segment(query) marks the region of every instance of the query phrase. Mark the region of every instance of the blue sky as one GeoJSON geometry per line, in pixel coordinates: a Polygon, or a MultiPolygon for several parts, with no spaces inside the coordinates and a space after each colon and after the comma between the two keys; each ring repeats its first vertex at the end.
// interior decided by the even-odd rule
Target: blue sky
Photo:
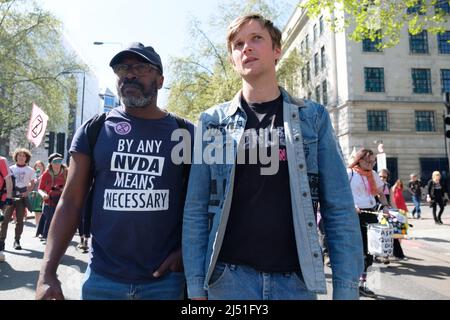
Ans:
{"type": "MultiPolygon", "coordinates": [[[[94,71],[99,79],[101,87],[108,87],[115,92],[115,77],[108,65],[110,60],[121,48],[121,43],[125,48],[130,42],[139,41],[146,45],[152,45],[161,56],[165,70],[168,70],[169,57],[182,56],[190,49],[189,35],[187,28],[192,17],[199,19],[207,30],[207,24],[211,16],[217,12],[219,0],[193,0],[189,1],[169,0],[80,0],[73,1],[61,0],[39,0],[37,1],[63,21],[65,32],[72,44],[79,52],[85,61],[94,71]],[[100,46],[93,45],[93,41],[114,42],[100,46]]],[[[290,17],[298,0],[286,0],[286,18],[290,17]]],[[[160,105],[164,106],[167,96],[167,90],[160,90],[160,105]]],[[[166,84],[170,83],[170,75],[166,73],[166,84]]]]}

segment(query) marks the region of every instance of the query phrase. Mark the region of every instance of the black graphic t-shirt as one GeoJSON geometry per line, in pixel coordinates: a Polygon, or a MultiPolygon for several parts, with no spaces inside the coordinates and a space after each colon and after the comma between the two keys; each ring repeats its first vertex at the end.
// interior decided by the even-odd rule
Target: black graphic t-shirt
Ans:
{"type": "Polygon", "coordinates": [[[283,100],[281,95],[276,100],[268,102],[248,105],[242,98],[242,105],[248,118],[241,146],[245,153],[245,164],[238,156],[231,210],[221,251],[219,256],[219,260],[227,263],[248,265],[260,271],[269,272],[291,272],[300,270],[294,232],[291,202],[291,198],[283,118],[283,100]],[[270,146],[274,143],[272,133],[274,129],[278,134],[279,151],[275,158],[279,167],[274,175],[261,175],[261,169],[269,167],[274,164],[266,164],[265,157],[260,157],[260,154],[272,155],[270,146]],[[257,161],[251,162],[251,155],[258,155],[257,161]]]}
{"type": "Polygon", "coordinates": [[[410,189],[411,194],[418,196],[421,196],[422,191],[421,188],[421,182],[418,180],[414,181],[409,181],[408,185],[409,191],[410,189]]]}

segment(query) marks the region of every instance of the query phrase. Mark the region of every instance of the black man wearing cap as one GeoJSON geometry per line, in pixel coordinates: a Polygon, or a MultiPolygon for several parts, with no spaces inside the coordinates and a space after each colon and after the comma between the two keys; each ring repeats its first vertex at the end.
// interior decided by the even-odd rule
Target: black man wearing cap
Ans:
{"type": "MultiPolygon", "coordinates": [[[[91,231],[92,235],[91,258],[82,288],[82,299],[92,300],[101,299],[154,299],[173,300],[183,298],[185,282],[181,258],[181,230],[184,201],[183,196],[183,166],[173,163],[171,153],[178,142],[170,140],[172,133],[180,128],[178,120],[171,114],[157,106],[157,95],[164,83],[163,68],[160,57],[153,48],[139,43],[133,43],[130,47],[120,52],[111,60],[110,65],[117,77],[117,90],[123,106],[109,112],[98,136],[94,148],[90,146],[85,123],[76,133],[70,150],[72,158],[67,184],[56,211],[47,242],[47,246],[37,286],[36,299],[64,299],[63,293],[56,277],[57,266],[77,228],[88,191],[92,184],[91,231]],[[90,177],[93,171],[93,185],[90,177]]],[[[194,125],[186,122],[189,133],[193,134],[194,125]]]]}

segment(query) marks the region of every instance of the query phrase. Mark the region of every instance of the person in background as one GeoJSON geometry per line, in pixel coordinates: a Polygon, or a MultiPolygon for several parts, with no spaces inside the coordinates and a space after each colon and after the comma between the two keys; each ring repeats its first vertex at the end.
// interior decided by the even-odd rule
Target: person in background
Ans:
{"type": "Polygon", "coordinates": [[[34,187],[33,191],[31,191],[29,195],[29,199],[30,207],[35,218],[36,232],[35,236],[37,237],[43,234],[39,230],[39,224],[41,219],[43,206],[43,202],[42,195],[38,191],[41,178],[45,170],[45,166],[43,162],[39,160],[37,160],[34,165],[33,168],[35,171],[34,183],[34,187]]]}
{"type": "Polygon", "coordinates": [[[56,207],[60,198],[66,182],[68,171],[65,165],[62,164],[63,158],[61,154],[58,153],[54,153],[49,156],[49,164],[46,171],[43,174],[39,186],[39,191],[44,199],[43,216],[45,220],[42,233],[42,238],[46,240],[56,207]]]}
{"type": "MultiPolygon", "coordinates": [[[[380,179],[383,183],[384,184],[383,189],[383,194],[384,194],[389,205],[392,206],[391,201],[391,186],[389,182],[388,182],[390,177],[390,173],[388,169],[380,169],[378,172],[380,179]]],[[[390,263],[389,257],[386,257],[382,259],[382,261],[377,257],[375,255],[374,260],[375,262],[379,263],[383,262],[386,265],[390,263]]],[[[381,204],[380,200],[378,196],[376,196],[377,204],[381,204]]]]}
{"type": "Polygon", "coordinates": [[[363,242],[364,266],[364,270],[360,277],[359,291],[361,296],[372,297],[376,297],[375,293],[367,287],[367,270],[373,263],[374,257],[368,252],[368,224],[374,223],[378,223],[377,215],[375,214],[376,200],[375,196],[379,196],[379,201],[383,206],[383,212],[388,215],[390,206],[383,191],[384,184],[379,177],[379,176],[373,169],[376,162],[376,158],[372,150],[363,148],[358,151],[350,161],[347,172],[353,195],[356,212],[358,213],[363,242]]]}
{"type": "MultiPolygon", "coordinates": [[[[13,192],[13,185],[11,176],[10,172],[6,158],[0,156],[0,222],[3,222],[5,219],[3,215],[3,211],[7,209],[7,207],[13,204],[12,196],[13,192]]],[[[5,261],[4,248],[4,242],[0,242],[0,262],[5,261]]]]}
{"type": "Polygon", "coordinates": [[[31,158],[31,153],[28,149],[20,148],[15,150],[13,157],[15,164],[9,167],[14,181],[13,199],[14,197],[13,205],[8,207],[5,212],[5,218],[1,225],[0,232],[0,248],[4,246],[4,242],[7,235],[8,224],[12,217],[15,210],[16,216],[15,239],[12,247],[16,250],[21,250],[20,239],[23,232],[24,220],[26,209],[28,205],[28,197],[29,193],[34,187],[34,179],[35,173],[34,169],[29,166],[28,165],[31,158]]]}
{"type": "Polygon", "coordinates": [[[378,172],[380,179],[383,183],[383,193],[385,196],[388,203],[391,204],[390,193],[391,195],[391,186],[389,182],[388,182],[390,177],[390,173],[388,169],[382,169],[378,171],[378,172]]]}
{"type": "MultiPolygon", "coordinates": [[[[393,207],[403,211],[406,216],[408,212],[408,210],[403,194],[404,189],[403,184],[403,182],[399,179],[398,179],[392,188],[393,201],[392,202],[393,207]]],[[[394,238],[393,245],[393,253],[394,257],[399,258],[397,259],[408,260],[407,259],[404,254],[403,250],[401,246],[401,240],[396,238],[394,238]]]]}
{"type": "Polygon", "coordinates": [[[395,208],[408,212],[408,209],[403,194],[404,189],[403,182],[399,179],[398,179],[393,186],[392,189],[393,200],[392,203],[395,208]]]}
{"type": "Polygon", "coordinates": [[[421,219],[421,208],[420,206],[422,194],[422,183],[418,178],[417,174],[413,172],[410,176],[410,180],[408,184],[408,190],[411,195],[412,200],[414,204],[414,208],[412,211],[412,216],[413,218],[417,217],[417,219],[421,219]]]}
{"type": "Polygon", "coordinates": [[[445,184],[441,182],[441,175],[439,171],[434,171],[432,174],[432,179],[430,179],[427,185],[427,193],[426,200],[430,205],[433,211],[432,211],[435,224],[442,225],[443,223],[441,218],[444,210],[447,199],[444,194],[447,192],[445,184]],[[440,209],[438,214],[436,214],[437,209],[437,205],[439,205],[440,209]]]}

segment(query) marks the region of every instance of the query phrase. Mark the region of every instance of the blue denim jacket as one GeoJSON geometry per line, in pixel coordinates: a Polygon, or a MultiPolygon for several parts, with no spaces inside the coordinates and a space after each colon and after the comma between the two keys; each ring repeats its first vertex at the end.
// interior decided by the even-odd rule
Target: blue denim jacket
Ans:
{"type": "MultiPolygon", "coordinates": [[[[341,149],[334,133],[328,113],[324,107],[313,102],[294,99],[282,89],[284,104],[284,123],[295,234],[300,265],[304,280],[308,289],[316,293],[326,293],[326,285],[320,245],[319,245],[314,208],[319,201],[328,243],[333,273],[333,299],[358,299],[358,279],[363,270],[363,253],[360,229],[341,149]]],[[[235,152],[245,129],[247,117],[240,103],[241,92],[231,101],[214,107],[202,113],[195,137],[194,150],[194,161],[192,165],[184,213],[182,249],[189,297],[207,297],[208,283],[215,266],[223,240],[230,210],[233,191],[235,167],[233,159],[222,163],[211,163],[210,157],[222,156],[215,154],[211,147],[222,145],[235,152]],[[206,139],[214,131],[223,135],[224,139],[206,139]]],[[[235,155],[224,152],[223,158],[229,158],[235,155]]]]}

